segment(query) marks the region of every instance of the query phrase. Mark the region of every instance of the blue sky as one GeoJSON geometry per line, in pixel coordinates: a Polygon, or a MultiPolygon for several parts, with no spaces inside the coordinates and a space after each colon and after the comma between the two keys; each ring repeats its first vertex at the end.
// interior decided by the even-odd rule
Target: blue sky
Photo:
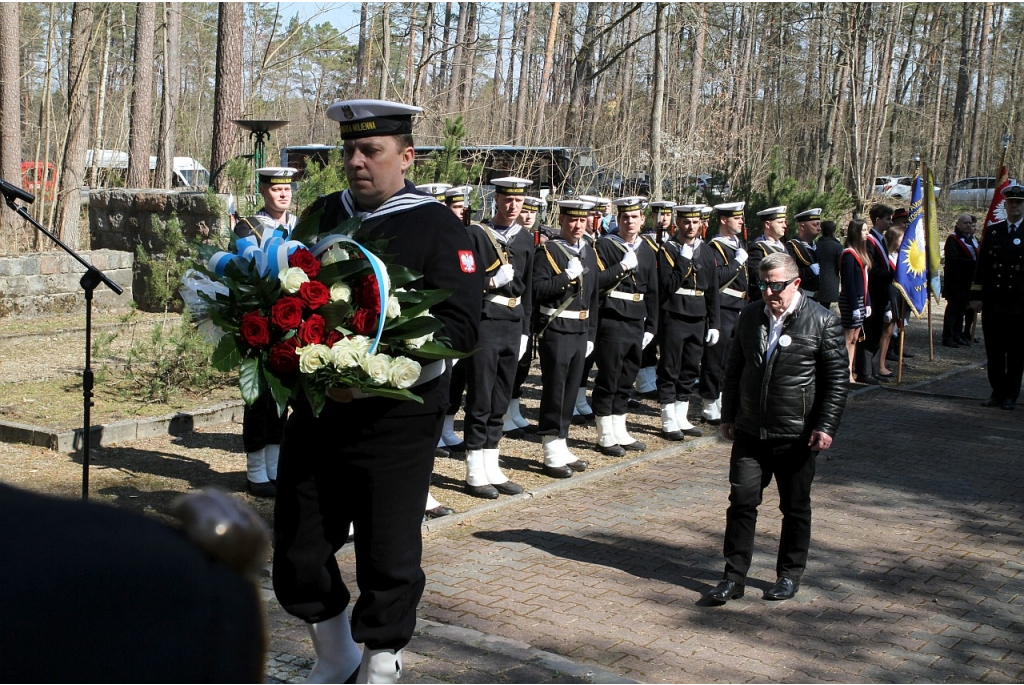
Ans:
{"type": "Polygon", "coordinates": [[[361,3],[355,2],[281,2],[280,6],[282,14],[288,18],[298,13],[300,20],[306,20],[312,18],[314,24],[329,23],[341,32],[346,33],[351,43],[358,41],[357,28],[359,20],[361,3]]]}

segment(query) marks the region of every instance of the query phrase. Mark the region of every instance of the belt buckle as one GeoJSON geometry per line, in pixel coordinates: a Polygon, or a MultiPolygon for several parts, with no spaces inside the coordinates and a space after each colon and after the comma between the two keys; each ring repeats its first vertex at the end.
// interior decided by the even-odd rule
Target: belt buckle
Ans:
{"type": "Polygon", "coordinates": [[[508,298],[508,305],[506,305],[510,308],[514,308],[516,307],[518,303],[518,299],[514,297],[510,298],[508,298]]]}
{"type": "Polygon", "coordinates": [[[642,301],[640,300],[641,294],[639,293],[633,293],[632,297],[632,301],[637,302],[642,301]]]}
{"type": "Polygon", "coordinates": [[[583,310],[579,312],[579,319],[582,320],[586,320],[588,317],[588,310],[583,310]]]}

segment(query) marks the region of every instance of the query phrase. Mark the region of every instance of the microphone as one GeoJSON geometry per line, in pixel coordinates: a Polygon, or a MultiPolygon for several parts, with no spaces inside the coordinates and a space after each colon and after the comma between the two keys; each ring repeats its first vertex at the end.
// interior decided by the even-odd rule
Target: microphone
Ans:
{"type": "Polygon", "coordinates": [[[34,195],[0,178],[0,193],[9,201],[19,199],[28,204],[34,203],[34,195]]]}

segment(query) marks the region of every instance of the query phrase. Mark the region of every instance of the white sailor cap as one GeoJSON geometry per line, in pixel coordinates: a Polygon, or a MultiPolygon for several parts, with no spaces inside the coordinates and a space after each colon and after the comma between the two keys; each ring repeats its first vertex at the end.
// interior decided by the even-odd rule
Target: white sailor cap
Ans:
{"type": "Polygon", "coordinates": [[[703,205],[699,204],[687,205],[680,205],[674,206],[674,211],[678,217],[687,218],[700,218],[703,205]]]}
{"type": "Polygon", "coordinates": [[[432,196],[439,201],[443,201],[445,197],[445,193],[452,185],[445,183],[428,183],[415,186],[417,190],[432,196]]]}
{"type": "Polygon", "coordinates": [[[260,183],[270,185],[288,184],[292,183],[294,175],[298,173],[297,168],[287,167],[263,167],[256,170],[260,183]]]}
{"type": "Polygon", "coordinates": [[[524,196],[522,209],[528,211],[539,211],[544,201],[540,198],[532,196],[524,196]]]}
{"type": "Polygon", "coordinates": [[[757,212],[757,216],[763,221],[769,221],[774,220],[780,217],[785,217],[787,209],[787,206],[778,206],[765,209],[757,212]]]}
{"type": "Polygon", "coordinates": [[[578,200],[589,203],[593,206],[591,210],[593,212],[601,212],[603,205],[603,199],[594,195],[585,195],[576,196],[578,200]]]}
{"type": "Polygon", "coordinates": [[[562,200],[557,203],[561,214],[572,217],[589,217],[595,205],[591,202],[575,199],[577,200],[562,200]]]}
{"type": "Polygon", "coordinates": [[[701,208],[701,217],[706,219],[710,216],[712,212],[712,206],[703,205],[701,208]]]}
{"type": "Polygon", "coordinates": [[[745,202],[740,202],[722,203],[714,206],[714,210],[718,211],[720,217],[734,217],[743,216],[745,206],[745,202]]]}
{"type": "Polygon", "coordinates": [[[821,220],[822,208],[819,207],[806,210],[795,215],[794,219],[798,222],[821,220]]]}
{"type": "Polygon", "coordinates": [[[660,201],[656,201],[650,202],[649,207],[653,209],[657,209],[659,213],[667,214],[671,214],[672,210],[675,206],[675,202],[662,200],[660,201]]]}
{"type": "Polygon", "coordinates": [[[598,203],[601,208],[605,210],[609,209],[612,205],[612,199],[605,197],[600,197],[598,203]]]}
{"type": "Polygon", "coordinates": [[[459,186],[451,187],[444,192],[444,201],[449,205],[461,202],[465,202],[472,191],[472,186],[465,185],[459,186]]]}
{"type": "Polygon", "coordinates": [[[341,139],[346,140],[377,136],[408,134],[412,132],[412,115],[423,112],[422,108],[384,100],[364,99],[334,101],[327,109],[327,117],[340,123],[341,139]]]}
{"type": "Polygon", "coordinates": [[[617,198],[613,202],[619,213],[635,211],[643,211],[647,206],[647,198],[643,196],[629,196],[617,198]]]}
{"type": "Polygon", "coordinates": [[[525,196],[525,188],[533,184],[532,180],[524,178],[510,176],[500,178],[492,179],[491,184],[495,186],[495,192],[500,194],[511,195],[521,195],[525,196]]]}

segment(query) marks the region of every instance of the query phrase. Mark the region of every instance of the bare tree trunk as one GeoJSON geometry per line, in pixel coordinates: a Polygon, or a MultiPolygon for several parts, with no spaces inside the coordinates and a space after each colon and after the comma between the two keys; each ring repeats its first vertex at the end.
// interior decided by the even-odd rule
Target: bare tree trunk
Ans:
{"type": "Polygon", "coordinates": [[[391,4],[384,2],[382,8],[382,26],[381,49],[381,73],[378,94],[378,98],[382,100],[387,99],[390,76],[391,36],[391,27],[390,16],[391,4]]]}
{"type": "Polygon", "coordinates": [[[356,56],[356,91],[361,92],[366,87],[367,77],[367,58],[366,60],[368,37],[370,30],[368,12],[368,3],[364,2],[360,4],[360,16],[359,35],[356,56]]]}
{"type": "Polygon", "coordinates": [[[470,111],[476,58],[478,47],[478,39],[479,23],[477,14],[480,3],[474,2],[470,4],[470,12],[467,22],[466,34],[467,38],[464,50],[464,58],[463,75],[461,79],[460,90],[461,108],[464,113],[470,111]]]}
{"type": "Polygon", "coordinates": [[[551,74],[559,17],[560,2],[553,2],[551,10],[552,14],[548,32],[540,89],[536,108],[537,112],[531,137],[532,145],[538,145],[542,137],[542,128],[547,101],[547,92],[551,74]]]}
{"type": "Polygon", "coordinates": [[[460,4],[456,30],[454,51],[450,71],[451,77],[448,86],[446,106],[446,112],[450,114],[455,112],[457,106],[460,87],[463,74],[464,45],[467,41],[466,36],[470,2],[464,2],[460,4]]]}
{"type": "Polygon", "coordinates": [[[981,118],[982,111],[985,106],[985,85],[988,80],[988,66],[990,50],[989,41],[990,24],[993,11],[993,2],[985,2],[981,22],[981,30],[979,51],[978,74],[973,112],[972,133],[968,159],[967,175],[982,173],[978,166],[978,162],[981,146],[981,135],[982,131],[981,118]]]}
{"type": "Polygon", "coordinates": [[[661,132],[665,85],[665,46],[666,38],[665,15],[667,3],[660,2],[656,3],[655,24],[654,69],[654,89],[650,123],[651,193],[655,199],[659,200],[663,197],[662,182],[662,137],[661,132]]]}
{"type": "Polygon", "coordinates": [[[112,24],[109,12],[104,12],[105,33],[102,64],[99,81],[96,108],[96,123],[93,138],[93,154],[92,163],[87,176],[87,184],[91,187],[99,187],[98,169],[99,159],[99,151],[103,149],[106,99],[111,48],[112,24]]]}
{"type": "Polygon", "coordinates": [[[409,27],[409,38],[407,50],[407,54],[404,89],[404,98],[405,102],[411,102],[415,88],[415,53],[416,31],[416,20],[418,3],[412,3],[410,8],[409,27]]]}
{"type": "Polygon", "coordinates": [[[704,50],[705,46],[707,7],[702,3],[698,3],[696,10],[695,42],[692,63],[688,118],[686,140],[691,150],[694,145],[694,137],[696,133],[698,108],[701,98],[701,92],[704,50]]]}
{"type": "Polygon", "coordinates": [[[145,188],[151,185],[149,160],[152,134],[153,64],[155,29],[155,2],[139,2],[136,6],[135,40],[133,58],[135,66],[133,74],[133,85],[129,139],[129,158],[126,184],[133,188],[145,188]]]}
{"type": "Polygon", "coordinates": [[[163,3],[165,28],[164,35],[164,70],[162,86],[161,118],[157,146],[157,177],[155,185],[160,188],[169,188],[173,187],[172,164],[176,146],[176,121],[181,79],[180,50],[181,16],[179,7],[174,3],[163,3]]]}
{"type": "Polygon", "coordinates": [[[430,58],[431,51],[433,43],[433,29],[432,25],[434,10],[434,3],[426,3],[426,10],[424,18],[423,37],[419,61],[417,66],[415,86],[411,104],[416,105],[422,100],[427,72],[427,63],[430,58]]]}
{"type": "Polygon", "coordinates": [[[533,33],[536,4],[532,2],[528,4],[525,33],[524,32],[519,79],[516,95],[516,110],[513,134],[513,144],[521,144],[528,139],[526,128],[526,116],[528,96],[528,76],[533,37],[533,33]]]}
{"type": "Polygon", "coordinates": [[[499,106],[504,88],[502,71],[504,52],[504,39],[508,2],[502,2],[500,10],[499,23],[495,52],[495,61],[492,82],[492,94],[490,136],[493,141],[500,138],[504,131],[504,124],[505,114],[499,106]]]}
{"type": "Polygon", "coordinates": [[[962,154],[963,138],[969,82],[970,26],[973,9],[970,3],[963,3],[962,10],[961,48],[959,62],[956,92],[952,114],[953,118],[946,158],[944,179],[948,182],[952,181],[956,176],[959,169],[962,154]]]}
{"type": "MultiPolygon", "coordinates": [[[[0,43],[0,177],[15,185],[22,186],[21,164],[21,90],[19,54],[20,42],[20,7],[18,3],[0,3],[0,33],[4,38],[0,43]]],[[[5,211],[0,215],[0,254],[14,254],[25,241],[18,240],[18,227],[24,222],[11,212],[5,211]]]]}
{"type": "Polygon", "coordinates": [[[217,193],[228,192],[228,177],[222,173],[222,167],[233,157],[235,133],[235,126],[231,121],[240,116],[240,105],[242,97],[239,86],[242,82],[242,30],[244,21],[243,4],[235,2],[224,2],[219,5],[218,30],[211,167],[211,173],[215,178],[214,187],[217,193]]]}

